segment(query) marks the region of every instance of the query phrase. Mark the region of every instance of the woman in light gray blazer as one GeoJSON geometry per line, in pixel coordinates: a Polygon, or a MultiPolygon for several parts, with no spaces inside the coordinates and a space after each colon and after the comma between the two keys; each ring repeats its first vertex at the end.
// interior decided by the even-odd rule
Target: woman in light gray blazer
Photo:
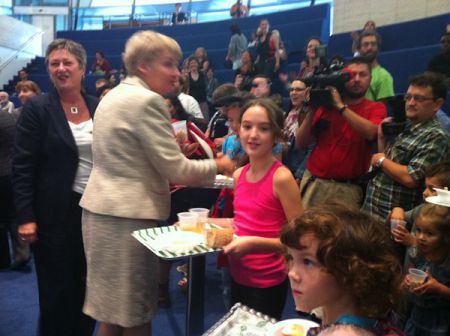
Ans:
{"type": "Polygon", "coordinates": [[[85,313],[101,322],[98,335],[121,335],[131,331],[135,335],[151,335],[151,321],[156,312],[158,288],[158,258],[130,235],[132,231],[156,226],[157,221],[168,218],[170,204],[169,183],[174,183],[195,186],[211,183],[218,171],[232,171],[232,162],[226,159],[189,161],[181,152],[173,134],[169,113],[162,95],[173,92],[180,75],[178,66],[182,51],[176,41],[164,35],[150,31],[141,31],[136,33],[127,41],[123,58],[129,76],[102,100],[96,112],[93,135],[93,154],[94,166],[86,190],[80,203],[83,208],[83,236],[87,259],[87,292],[84,309],[85,313]]]}

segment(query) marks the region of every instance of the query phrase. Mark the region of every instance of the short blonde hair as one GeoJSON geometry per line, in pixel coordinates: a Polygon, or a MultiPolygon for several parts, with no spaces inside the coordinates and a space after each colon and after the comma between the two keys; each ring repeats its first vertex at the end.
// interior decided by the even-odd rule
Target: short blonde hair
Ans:
{"type": "Polygon", "coordinates": [[[180,60],[182,55],[180,45],[173,39],[165,35],[149,30],[135,32],[127,41],[125,46],[125,50],[122,57],[126,70],[130,76],[137,75],[137,70],[138,62],[142,60],[148,63],[152,63],[160,56],[162,52],[166,51],[177,56],[180,60]]]}

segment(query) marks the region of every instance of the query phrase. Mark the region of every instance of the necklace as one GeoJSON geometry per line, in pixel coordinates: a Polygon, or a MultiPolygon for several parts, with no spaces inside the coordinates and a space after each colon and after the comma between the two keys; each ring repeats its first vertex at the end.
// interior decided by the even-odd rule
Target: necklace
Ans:
{"type": "Polygon", "coordinates": [[[77,107],[75,106],[71,106],[70,108],[70,112],[73,114],[78,114],[78,112],[79,112],[77,107]]]}

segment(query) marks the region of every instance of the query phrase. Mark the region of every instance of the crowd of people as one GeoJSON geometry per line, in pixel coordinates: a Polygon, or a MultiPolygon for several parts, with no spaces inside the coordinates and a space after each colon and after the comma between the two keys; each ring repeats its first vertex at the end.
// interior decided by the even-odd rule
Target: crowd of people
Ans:
{"type": "MultiPolygon", "coordinates": [[[[286,51],[279,32],[270,29],[268,20],[262,20],[250,45],[235,24],[225,59],[235,71],[234,82],[219,85],[205,49],[200,47],[182,63],[180,46],[174,39],[151,31],[138,31],[127,40],[123,57],[126,76],[116,85],[105,79],[97,84],[97,98],[83,93],[82,82],[88,66],[84,46],[68,39],[56,39],[47,47],[46,64],[54,89],[42,95],[37,85],[25,77],[15,86],[23,107],[14,110],[7,94],[1,93],[0,125],[1,129],[0,183],[2,223],[8,223],[15,254],[14,268],[21,269],[30,259],[30,244],[35,259],[40,303],[40,331],[42,335],[92,335],[96,320],[100,323],[97,335],[149,335],[157,307],[170,307],[167,266],[130,235],[132,231],[175,223],[175,211],[190,207],[197,196],[196,189],[180,192],[179,185],[195,187],[211,184],[218,172],[233,176],[234,189],[206,195],[217,224],[231,225],[238,237],[224,247],[222,256],[224,299],[226,306],[239,302],[280,320],[288,292],[292,294],[299,314],[322,321],[316,332],[325,335],[345,324],[361,329],[369,335],[449,335],[450,323],[450,205],[423,204],[428,197],[437,195],[434,188],[450,188],[450,133],[441,109],[448,94],[448,74],[441,74],[449,49],[448,32],[442,37],[442,56],[433,57],[427,72],[413,76],[396,112],[403,111],[404,119],[399,122],[388,115],[389,102],[394,98],[393,77],[376,60],[382,44],[374,22],[369,20],[362,33],[353,35],[356,56],[345,62],[346,79],[319,91],[311,82],[316,71],[330,66],[319,50],[323,43],[315,36],[308,40],[304,59],[293,79],[281,74],[286,51]],[[407,275],[409,266],[427,271],[427,282],[413,288],[407,275]],[[282,99],[271,84],[281,78],[289,93],[290,107],[284,112],[282,99]],[[189,137],[179,139],[171,124],[186,121],[189,137]],[[390,220],[403,220],[407,224],[390,229],[390,220]]],[[[102,52],[97,52],[92,72],[112,72],[102,52]]],[[[237,2],[239,14],[243,16],[243,5],[237,2]]],[[[343,62],[338,56],[332,64],[343,62]]]]}

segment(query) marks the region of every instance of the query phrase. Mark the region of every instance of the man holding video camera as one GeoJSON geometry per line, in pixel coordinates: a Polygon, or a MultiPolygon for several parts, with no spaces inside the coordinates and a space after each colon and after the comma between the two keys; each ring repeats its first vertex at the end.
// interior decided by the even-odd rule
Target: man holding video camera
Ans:
{"type": "Polygon", "coordinates": [[[362,210],[383,220],[387,218],[393,207],[400,207],[408,211],[421,203],[425,168],[430,165],[450,160],[450,136],[435,117],[437,112],[443,104],[447,94],[447,87],[443,76],[435,73],[424,73],[411,78],[405,98],[405,109],[407,122],[403,131],[397,135],[392,144],[387,145],[386,137],[387,128],[384,124],[391,121],[389,117],[379,126],[378,139],[378,148],[379,152],[373,155],[371,161],[372,168],[376,169],[376,174],[368,185],[364,203],[362,210]]]}
{"type": "MultiPolygon", "coordinates": [[[[369,169],[372,150],[372,146],[377,137],[378,124],[387,116],[386,107],[381,103],[370,101],[364,97],[370,84],[371,76],[370,65],[366,59],[358,57],[349,62],[346,70],[350,75],[350,79],[343,85],[342,94],[334,87],[326,87],[330,91],[332,104],[328,106],[320,106],[316,111],[310,104],[309,109],[304,121],[297,131],[297,145],[301,148],[306,148],[314,136],[316,144],[307,162],[307,168],[301,182],[302,201],[305,208],[328,201],[340,201],[359,208],[363,199],[363,190],[360,181],[369,169]]],[[[306,95],[314,97],[314,88],[306,95]]]]}

